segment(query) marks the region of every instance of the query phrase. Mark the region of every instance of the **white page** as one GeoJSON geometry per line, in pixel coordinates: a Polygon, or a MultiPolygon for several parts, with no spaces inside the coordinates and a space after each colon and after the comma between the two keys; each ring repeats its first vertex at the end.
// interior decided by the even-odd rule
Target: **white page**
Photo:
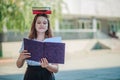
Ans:
{"type": "Polygon", "coordinates": [[[47,38],[43,41],[46,42],[56,42],[61,43],[62,41],[61,37],[54,37],[50,38],[47,38]]]}

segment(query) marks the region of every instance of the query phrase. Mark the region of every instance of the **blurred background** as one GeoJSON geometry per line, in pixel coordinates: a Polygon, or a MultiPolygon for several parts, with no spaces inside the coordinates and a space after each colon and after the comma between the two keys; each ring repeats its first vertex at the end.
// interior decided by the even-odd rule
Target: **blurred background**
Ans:
{"type": "Polygon", "coordinates": [[[120,0],[0,0],[0,80],[22,80],[26,67],[26,65],[23,66],[23,68],[19,69],[16,66],[16,59],[18,58],[19,54],[19,50],[21,46],[23,38],[28,36],[29,31],[32,23],[32,21],[35,15],[33,14],[32,13],[32,7],[51,7],[52,12],[49,16],[50,21],[54,36],[61,36],[63,40],[63,41],[66,45],[65,56],[65,64],[60,64],[60,70],[59,72],[55,74],[56,78],[56,80],[120,80],[120,4],[120,0]]]}

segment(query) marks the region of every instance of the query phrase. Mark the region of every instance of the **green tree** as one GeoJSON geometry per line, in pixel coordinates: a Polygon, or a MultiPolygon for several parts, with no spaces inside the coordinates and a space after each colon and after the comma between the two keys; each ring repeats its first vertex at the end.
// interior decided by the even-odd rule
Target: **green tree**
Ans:
{"type": "Polygon", "coordinates": [[[23,28],[21,26],[25,25],[25,21],[24,16],[22,12],[22,9],[19,7],[21,7],[20,2],[16,2],[16,4],[14,0],[1,0],[0,5],[0,24],[1,28],[0,29],[1,32],[5,32],[7,30],[22,30],[23,28]]]}
{"type": "MultiPolygon", "coordinates": [[[[55,25],[53,24],[55,24],[55,20],[57,19],[61,19],[61,4],[64,2],[61,0],[0,0],[0,41],[1,41],[2,41],[3,33],[10,31],[14,31],[14,32],[18,31],[21,32],[28,31],[30,29],[32,20],[33,20],[34,15],[32,13],[32,6],[43,7],[43,6],[46,7],[44,6],[49,7],[51,7],[52,13],[50,16],[51,25],[54,29],[55,25]]],[[[2,47],[1,42],[0,43],[0,57],[2,57],[2,47]]]]}
{"type": "Polygon", "coordinates": [[[55,27],[54,23],[55,21],[55,19],[60,19],[61,17],[61,8],[62,0],[43,0],[45,1],[41,0],[28,0],[30,1],[26,0],[0,0],[0,32],[4,32],[12,30],[13,31],[18,31],[22,32],[28,30],[29,30],[29,29],[31,25],[31,23],[33,19],[34,14],[33,16],[32,11],[32,6],[42,7],[43,6],[47,6],[51,7],[52,13],[50,16],[51,24],[51,26],[55,27]]]}

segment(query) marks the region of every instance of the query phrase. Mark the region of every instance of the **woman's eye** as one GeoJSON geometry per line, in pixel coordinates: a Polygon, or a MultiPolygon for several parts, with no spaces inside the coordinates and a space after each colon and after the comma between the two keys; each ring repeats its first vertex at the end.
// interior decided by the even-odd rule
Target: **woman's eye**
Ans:
{"type": "Polygon", "coordinates": [[[43,24],[47,24],[45,23],[47,22],[43,23],[43,24]]]}
{"type": "Polygon", "coordinates": [[[37,22],[37,24],[42,24],[46,25],[48,23],[46,22],[37,22]]]}
{"type": "Polygon", "coordinates": [[[37,22],[37,24],[40,24],[40,22],[37,22]]]}

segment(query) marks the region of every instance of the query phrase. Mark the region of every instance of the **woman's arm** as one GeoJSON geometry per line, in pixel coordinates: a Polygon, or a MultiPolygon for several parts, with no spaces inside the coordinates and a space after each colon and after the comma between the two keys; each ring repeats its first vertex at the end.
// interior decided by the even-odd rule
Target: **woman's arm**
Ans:
{"type": "Polygon", "coordinates": [[[45,68],[47,69],[51,72],[57,73],[58,71],[58,64],[50,64],[45,68]]]}
{"type": "Polygon", "coordinates": [[[25,61],[25,59],[31,57],[29,52],[28,54],[27,51],[28,50],[23,50],[22,53],[21,52],[16,62],[17,67],[20,68],[22,67],[25,61]]]}
{"type": "Polygon", "coordinates": [[[42,58],[41,61],[41,65],[44,69],[45,68],[51,72],[57,73],[58,71],[58,64],[49,64],[46,58],[42,58]]]}

